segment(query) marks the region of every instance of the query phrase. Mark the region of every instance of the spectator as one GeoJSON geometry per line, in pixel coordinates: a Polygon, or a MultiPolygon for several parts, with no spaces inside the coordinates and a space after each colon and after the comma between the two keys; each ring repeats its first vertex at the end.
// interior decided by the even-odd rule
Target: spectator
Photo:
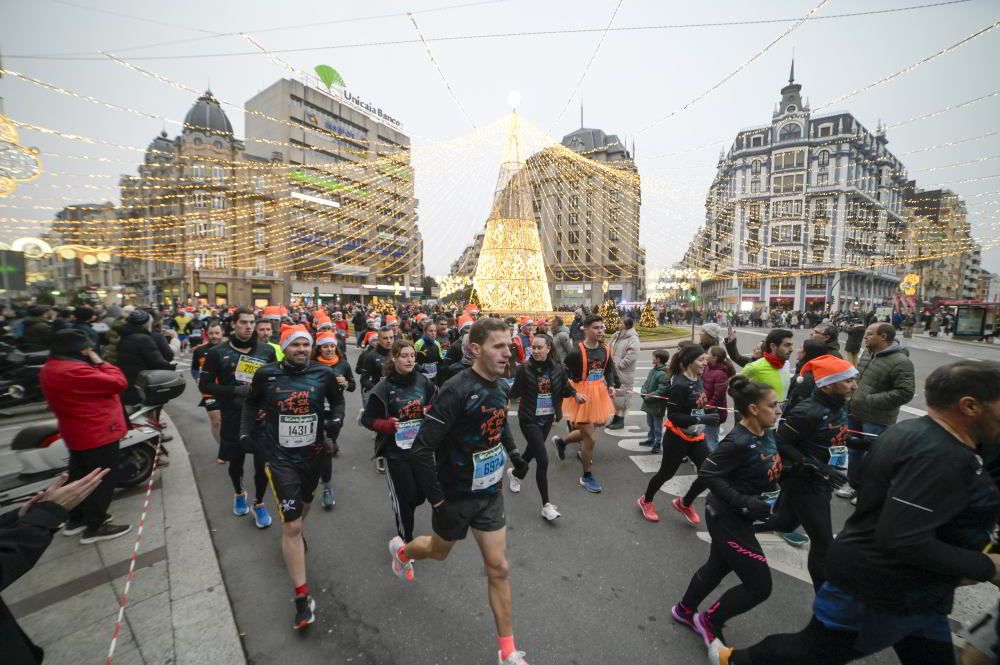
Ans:
{"type": "MultiPolygon", "coordinates": [[[[101,485],[108,470],[96,469],[89,474],[74,482],[67,483],[67,474],[62,474],[48,487],[19,508],[0,515],[0,591],[5,589],[31,569],[38,561],[51,542],[54,534],[67,519],[70,511],[74,509],[101,485]]],[[[7,606],[0,599],[0,645],[2,645],[5,665],[37,665],[43,662],[44,651],[33,643],[21,629],[7,606]]]]}
{"type": "Polygon", "coordinates": [[[763,357],[748,364],[743,367],[741,374],[751,380],[767,384],[773,387],[780,401],[784,401],[787,391],[790,376],[786,376],[783,370],[793,350],[793,335],[791,331],[786,329],[771,329],[764,341],[764,347],[763,357]]]}
{"type": "Polygon", "coordinates": [[[665,349],[658,349],[653,352],[653,366],[644,382],[642,389],[642,405],[641,410],[646,413],[648,430],[647,439],[639,444],[645,446],[651,446],[653,455],[661,453],[661,449],[663,427],[662,422],[666,413],[668,395],[670,390],[671,380],[667,370],[669,358],[669,352],[665,349]]]}
{"type": "Polygon", "coordinates": [[[812,371],[805,369],[807,364],[812,360],[822,355],[827,355],[827,347],[825,343],[816,339],[808,339],[803,341],[803,346],[799,353],[798,361],[795,369],[794,376],[790,385],[786,403],[783,408],[786,413],[797,403],[811,396],[815,388],[815,380],[812,371]]]}
{"type": "Polygon", "coordinates": [[[119,456],[119,441],[128,432],[119,393],[127,387],[127,380],[120,369],[102,360],[94,351],[89,337],[79,330],[66,330],[56,334],[53,339],[51,354],[41,370],[40,381],[44,395],[59,424],[59,430],[70,453],[68,472],[70,480],[75,481],[100,468],[110,470],[94,493],[70,514],[64,533],[69,536],[82,531],[81,545],[119,537],[130,530],[130,526],[110,524],[107,512],[115,486],[119,456]]]}
{"type": "Polygon", "coordinates": [[[705,424],[705,440],[710,450],[715,450],[719,443],[721,425],[726,422],[728,413],[727,402],[727,393],[729,379],[736,374],[736,370],[723,347],[716,345],[708,349],[708,363],[702,376],[707,402],[706,407],[716,408],[720,415],[719,424],[705,424]]]}
{"type": "Polygon", "coordinates": [[[162,369],[171,370],[175,368],[163,356],[152,335],[152,316],[144,310],[136,309],[131,312],[121,330],[121,338],[117,346],[117,364],[127,379],[127,388],[122,395],[122,400],[126,406],[135,406],[141,404],[141,399],[135,388],[135,382],[140,372],[146,370],[162,369]]]}
{"type": "Polygon", "coordinates": [[[626,317],[623,321],[623,328],[612,336],[610,343],[615,368],[622,386],[614,395],[615,415],[605,429],[624,429],[625,420],[630,404],[630,400],[633,390],[635,371],[640,349],[640,342],[638,334],[634,327],[634,320],[626,317]]]}
{"type": "Polygon", "coordinates": [[[758,343],[754,348],[751,356],[745,356],[740,353],[737,346],[737,334],[733,330],[724,341],[726,351],[730,358],[737,366],[744,367],[749,364],[762,357],[763,351],[763,342],[758,343]]]}
{"type": "Polygon", "coordinates": [[[843,358],[839,341],[839,332],[836,326],[831,323],[821,323],[814,326],[810,334],[810,339],[818,340],[824,343],[827,349],[826,354],[834,356],[838,358],[843,358]]]}
{"type": "Polygon", "coordinates": [[[72,320],[69,328],[83,331],[90,339],[95,352],[99,353],[99,339],[98,334],[91,324],[95,317],[95,313],[94,309],[88,306],[79,306],[72,311],[72,320]]]}
{"type": "Polygon", "coordinates": [[[552,351],[554,363],[562,364],[566,356],[571,352],[574,345],[571,339],[569,330],[564,324],[562,317],[554,317],[551,329],[551,334],[553,338],[553,347],[552,351]]]}
{"type": "Polygon", "coordinates": [[[716,323],[706,323],[701,327],[699,343],[707,353],[711,347],[723,344],[725,337],[725,332],[722,326],[716,323]]]}
{"type": "Polygon", "coordinates": [[[847,354],[847,359],[857,366],[858,361],[866,328],[865,325],[858,324],[850,327],[847,333],[847,341],[845,345],[845,351],[847,354]]]}
{"type": "Polygon", "coordinates": [[[584,334],[582,328],[582,323],[584,316],[583,310],[579,307],[574,313],[574,320],[570,327],[569,336],[574,345],[579,344],[583,339],[584,334]]]}
{"type": "Polygon", "coordinates": [[[48,351],[54,333],[52,323],[57,312],[47,305],[34,305],[28,308],[28,315],[23,324],[23,335],[21,339],[21,349],[26,352],[48,351]]]}

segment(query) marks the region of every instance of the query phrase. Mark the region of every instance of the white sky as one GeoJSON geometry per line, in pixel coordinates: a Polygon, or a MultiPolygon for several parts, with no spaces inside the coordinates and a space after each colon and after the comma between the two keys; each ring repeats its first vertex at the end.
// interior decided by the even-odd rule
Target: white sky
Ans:
{"type": "MultiPolygon", "coordinates": [[[[180,122],[195,99],[190,93],[151,80],[97,55],[104,49],[200,91],[209,85],[219,98],[240,104],[287,73],[261,54],[220,57],[220,53],[250,53],[254,50],[241,36],[210,34],[248,32],[271,50],[316,48],[278,55],[302,71],[324,62],[339,70],[351,91],[401,120],[412,138],[427,273],[441,275],[484,222],[494,188],[503,132],[495,123],[507,114],[508,92],[520,91],[522,118],[557,138],[578,128],[582,93],[586,124],[634,142],[643,186],[641,237],[652,269],[677,261],[704,217],[704,201],[720,146],[728,147],[739,128],[768,123],[795,48],[796,78],[814,108],[935,53],[1000,20],[1000,2],[981,0],[898,13],[808,21],[706,97],[647,131],[641,130],[691,101],[727,76],[794,23],[781,23],[609,32],[577,95],[570,97],[601,37],[601,32],[434,41],[429,45],[458,102],[452,96],[421,43],[352,47],[359,43],[415,39],[413,23],[400,12],[412,11],[426,38],[517,32],[605,28],[619,0],[413,0],[358,3],[235,1],[148,3],[88,0],[0,0],[0,45],[5,67],[87,95],[180,122]],[[23,59],[15,55],[92,54],[95,60],[23,59]],[[155,43],[192,39],[197,41],[140,48],[155,43]],[[479,128],[475,133],[459,103],[479,128]]],[[[997,209],[1000,167],[1000,155],[1000,135],[907,156],[903,153],[999,131],[1000,95],[977,104],[889,130],[890,145],[922,187],[948,186],[967,198],[974,235],[993,247],[984,252],[983,268],[1000,272],[997,209]],[[975,160],[974,164],[920,171],[975,160]]],[[[872,130],[880,119],[888,125],[1000,90],[1000,28],[926,65],[824,111],[849,110],[872,130]]],[[[49,220],[63,204],[117,199],[117,175],[134,172],[143,154],[23,131],[22,143],[41,148],[48,174],[0,202],[0,218],[49,220]],[[54,158],[53,151],[109,159],[113,163],[54,158]]],[[[8,76],[0,81],[5,113],[19,121],[144,149],[164,123],[55,94],[8,76]]],[[[614,28],[793,18],[805,15],[819,0],[678,3],[653,0],[622,0],[614,28]]],[[[932,0],[829,0],[815,17],[926,4],[932,0]]],[[[24,235],[23,223],[4,221],[0,230],[5,239],[24,235]]],[[[243,136],[243,114],[227,109],[238,136],[243,136]]],[[[171,137],[179,132],[178,124],[165,125],[171,137]]]]}

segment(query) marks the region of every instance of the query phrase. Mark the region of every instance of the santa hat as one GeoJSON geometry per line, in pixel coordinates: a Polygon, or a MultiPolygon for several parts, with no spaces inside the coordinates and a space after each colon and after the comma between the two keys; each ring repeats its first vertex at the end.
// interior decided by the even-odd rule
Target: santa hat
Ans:
{"type": "Polygon", "coordinates": [[[281,325],[280,346],[283,351],[294,341],[298,339],[305,339],[312,343],[312,337],[307,328],[301,324],[296,325],[281,325]]]}
{"type": "Polygon", "coordinates": [[[535,325],[535,324],[534,320],[529,317],[522,317],[520,321],[520,324],[522,327],[527,326],[535,325]]]}
{"type": "Polygon", "coordinates": [[[328,331],[324,331],[317,334],[315,342],[316,346],[320,346],[324,344],[337,344],[336,335],[332,332],[328,331]]]}
{"type": "Polygon", "coordinates": [[[822,387],[853,378],[857,376],[858,372],[854,365],[848,361],[829,355],[822,355],[806,363],[802,370],[803,373],[812,371],[816,387],[822,387]]]}
{"type": "Polygon", "coordinates": [[[316,329],[318,330],[325,326],[333,327],[333,323],[331,319],[324,313],[317,313],[314,317],[313,321],[316,329]]]}
{"type": "Polygon", "coordinates": [[[480,310],[476,305],[470,303],[464,307],[464,312],[467,314],[478,314],[480,310]]]}
{"type": "Polygon", "coordinates": [[[285,312],[282,311],[284,308],[280,306],[266,306],[263,310],[263,317],[269,319],[281,319],[281,318],[285,312]]]}
{"type": "Polygon", "coordinates": [[[459,330],[464,330],[465,328],[470,327],[474,324],[474,320],[471,316],[467,314],[463,314],[458,318],[458,322],[459,330]]]}
{"type": "Polygon", "coordinates": [[[390,314],[386,316],[386,326],[394,326],[398,325],[398,321],[395,315],[390,314]]]}

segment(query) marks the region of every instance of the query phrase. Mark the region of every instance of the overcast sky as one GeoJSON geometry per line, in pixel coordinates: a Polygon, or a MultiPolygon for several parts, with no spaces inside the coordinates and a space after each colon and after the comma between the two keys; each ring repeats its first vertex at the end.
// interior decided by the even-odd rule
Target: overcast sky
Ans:
{"type": "MultiPolygon", "coordinates": [[[[495,181],[503,132],[495,123],[509,113],[508,94],[519,91],[521,117],[557,139],[580,126],[580,96],[586,124],[634,142],[643,188],[641,235],[651,269],[676,262],[704,217],[704,199],[720,147],[728,147],[739,128],[768,124],[795,50],[796,78],[814,108],[902,69],[1000,20],[1000,1],[976,0],[910,11],[806,21],[723,84],[682,111],[676,112],[739,68],[795,22],[783,22],[608,32],[577,93],[573,94],[618,4],[613,28],[793,19],[806,15],[820,0],[679,3],[654,0],[425,0],[275,3],[262,0],[143,2],[83,0],[0,0],[0,47],[6,67],[82,94],[180,122],[195,100],[191,94],[137,74],[96,54],[107,50],[176,81],[239,104],[288,73],[234,34],[245,31],[271,50],[310,49],[278,54],[295,68],[308,71],[322,62],[338,69],[351,91],[401,120],[412,139],[427,273],[441,275],[484,222],[495,181]],[[426,39],[472,35],[479,38],[428,42],[440,72],[421,43],[358,45],[416,39],[417,33],[405,11],[411,11],[426,39]],[[535,31],[569,31],[563,34],[492,37],[484,35],[535,31]],[[56,54],[96,59],[36,59],[16,56],[56,54]]],[[[907,156],[910,151],[1000,132],[1000,95],[972,105],[888,130],[889,145],[922,187],[948,186],[967,198],[974,234],[992,248],[984,252],[984,269],[1000,272],[997,209],[1000,195],[1000,134],[907,156]]],[[[822,111],[850,110],[867,128],[899,122],[999,91],[1000,28],[895,79],[822,111]]],[[[64,204],[117,199],[117,175],[134,172],[143,154],[22,131],[22,143],[40,148],[48,174],[0,202],[0,218],[47,220],[64,204]],[[51,153],[82,155],[107,161],[67,159],[51,153]]],[[[162,128],[176,135],[180,127],[48,92],[9,76],[0,81],[5,115],[36,125],[143,149],[162,128]]],[[[828,0],[814,17],[923,5],[933,0],[828,0]]],[[[0,226],[5,240],[28,232],[7,220],[0,226]]],[[[238,110],[226,109],[238,136],[243,136],[244,119],[238,110]]]]}

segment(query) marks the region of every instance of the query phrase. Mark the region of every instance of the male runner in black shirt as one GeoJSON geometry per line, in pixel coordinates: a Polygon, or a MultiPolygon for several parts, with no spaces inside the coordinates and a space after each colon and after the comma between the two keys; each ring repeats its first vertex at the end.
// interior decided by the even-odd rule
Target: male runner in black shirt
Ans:
{"type": "Polygon", "coordinates": [[[506,551],[506,530],[501,486],[507,456],[519,472],[526,472],[528,465],[518,453],[506,419],[510,391],[501,379],[511,358],[509,329],[501,320],[486,318],[475,323],[470,332],[469,343],[475,358],[473,366],[448,380],[440,390],[424,420],[412,448],[414,469],[421,490],[433,507],[433,535],[416,537],[406,545],[398,535],[389,545],[394,571],[402,580],[407,562],[431,558],[444,561],[457,540],[464,539],[470,527],[479,545],[488,578],[488,597],[497,628],[500,665],[527,665],[523,652],[517,651],[514,644],[512,618],[512,595],[506,551]]]}
{"type": "MultiPolygon", "coordinates": [[[[209,351],[215,346],[222,342],[223,334],[221,324],[214,319],[207,322],[204,329],[207,340],[204,344],[197,345],[193,350],[190,370],[193,378],[198,381],[209,351]]],[[[213,395],[203,394],[199,406],[205,408],[208,418],[213,437],[217,445],[221,443],[220,435],[221,425],[221,414],[218,401],[213,395]]],[[[216,459],[220,463],[226,463],[221,459],[216,459]]]]}

